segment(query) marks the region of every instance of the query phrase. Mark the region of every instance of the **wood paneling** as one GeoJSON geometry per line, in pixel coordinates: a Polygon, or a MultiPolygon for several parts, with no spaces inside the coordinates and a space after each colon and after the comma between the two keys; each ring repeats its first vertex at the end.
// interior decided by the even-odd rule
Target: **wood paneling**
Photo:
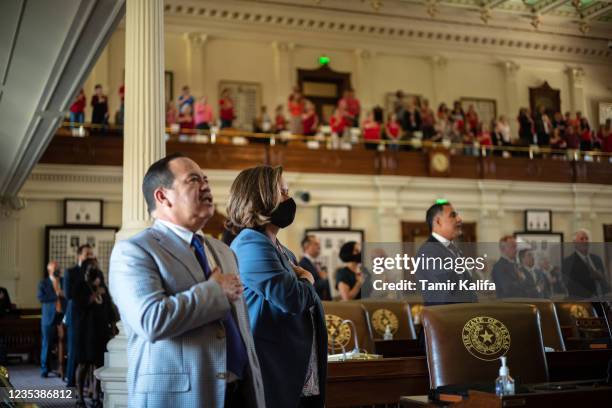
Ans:
{"type": "MultiPolygon", "coordinates": [[[[302,144],[278,145],[272,146],[266,143],[257,143],[241,146],[223,143],[208,144],[170,140],[167,144],[167,153],[179,151],[193,158],[205,169],[226,169],[239,170],[260,164],[281,165],[288,171],[322,173],[388,175],[428,177],[428,158],[424,152],[378,152],[358,146],[351,150],[308,149],[302,144]]],[[[607,162],[576,162],[559,159],[516,157],[506,159],[496,156],[480,157],[453,155],[451,159],[451,177],[473,179],[487,179],[547,182],[612,184],[612,164],[607,162]]],[[[43,163],[95,165],[110,165],[121,166],[123,143],[121,136],[101,136],[75,137],[55,136],[39,162],[43,163]]]]}
{"type": "MultiPolygon", "coordinates": [[[[524,157],[515,157],[507,159],[496,157],[479,158],[482,162],[482,178],[487,179],[510,180],[515,180],[541,182],[562,182],[569,183],[573,182],[573,173],[572,162],[546,158],[541,158],[531,159],[524,157]]],[[[612,171],[612,165],[608,168],[612,171]]]]}
{"type": "Polygon", "coordinates": [[[286,171],[325,173],[352,174],[378,174],[376,152],[359,148],[351,150],[301,149],[290,146],[277,146],[269,146],[270,154],[270,165],[282,165],[286,171]]]}

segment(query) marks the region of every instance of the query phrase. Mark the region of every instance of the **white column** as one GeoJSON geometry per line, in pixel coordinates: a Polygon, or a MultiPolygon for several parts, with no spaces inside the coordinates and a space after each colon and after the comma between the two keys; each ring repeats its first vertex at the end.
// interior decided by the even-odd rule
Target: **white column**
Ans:
{"type": "MultiPolygon", "coordinates": [[[[275,41],[271,43],[273,51],[273,68],[275,88],[275,98],[276,104],[281,104],[286,105],[288,96],[292,91],[293,86],[297,85],[297,80],[295,77],[293,63],[293,53],[295,46],[293,43],[287,43],[275,41]]],[[[268,111],[273,112],[274,107],[269,107],[268,111]]],[[[288,108],[285,105],[285,110],[288,108]]]]}
{"type": "MultiPolygon", "coordinates": [[[[123,165],[122,228],[117,235],[117,240],[125,239],[148,227],[150,219],[141,190],[141,185],[145,172],[152,163],[165,155],[164,123],[165,119],[164,86],[164,11],[163,0],[126,0],[126,34],[125,123],[123,165]]],[[[127,407],[127,389],[126,384],[127,362],[126,348],[127,342],[122,325],[117,325],[121,332],[108,343],[104,366],[95,371],[95,375],[101,380],[101,385],[104,392],[104,406],[110,408],[127,407]]]]}
{"type": "Polygon", "coordinates": [[[126,6],[126,38],[125,123],[123,165],[122,229],[117,235],[117,239],[124,239],[148,227],[150,219],[141,190],[141,185],[145,172],[152,163],[165,155],[164,127],[165,123],[164,84],[164,30],[163,19],[164,15],[163,0],[128,0],[126,6]]]}
{"type": "Polygon", "coordinates": [[[584,87],[584,79],[585,73],[583,69],[579,67],[569,67],[566,72],[568,76],[570,95],[570,109],[572,112],[581,111],[585,117],[586,115],[585,106],[584,87]]]}
{"type": "MultiPolygon", "coordinates": [[[[518,97],[518,88],[517,73],[519,69],[519,65],[512,61],[507,61],[500,63],[504,73],[506,97],[506,109],[503,113],[507,118],[510,124],[515,122],[510,119],[517,115],[520,108],[518,97]]],[[[514,132],[518,134],[518,129],[513,129],[514,132]]]]}
{"type": "MultiPolygon", "coordinates": [[[[184,38],[187,44],[186,63],[188,71],[189,85],[193,96],[198,99],[202,96],[208,96],[209,89],[207,89],[206,72],[206,45],[209,38],[207,34],[201,33],[193,32],[184,34],[184,38]]],[[[180,89],[184,84],[181,84],[178,89],[180,89]]]]}
{"type": "Polygon", "coordinates": [[[377,103],[373,99],[371,87],[373,77],[372,68],[372,51],[361,49],[357,49],[354,51],[355,59],[355,72],[354,81],[352,85],[355,89],[355,94],[360,101],[362,106],[363,112],[360,119],[364,118],[365,111],[372,108],[377,103]]]}
{"type": "Polygon", "coordinates": [[[433,97],[429,105],[435,110],[439,104],[446,103],[449,108],[452,108],[452,100],[451,96],[448,92],[449,87],[448,86],[447,59],[440,56],[433,56],[429,58],[431,64],[432,72],[433,97]]]}

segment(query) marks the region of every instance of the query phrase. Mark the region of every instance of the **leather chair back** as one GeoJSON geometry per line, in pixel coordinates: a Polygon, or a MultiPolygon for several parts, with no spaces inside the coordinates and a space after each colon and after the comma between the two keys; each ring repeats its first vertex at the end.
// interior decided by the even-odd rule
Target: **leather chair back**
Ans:
{"type": "Polygon", "coordinates": [[[369,324],[368,314],[365,308],[359,302],[326,301],[322,301],[324,309],[328,335],[328,351],[335,354],[340,353],[344,350],[348,352],[353,350],[355,346],[354,341],[354,331],[350,324],[341,322],[348,319],[354,323],[360,350],[364,350],[370,353],[374,353],[374,346],[371,340],[371,330],[369,324]]]}
{"type": "Polygon", "coordinates": [[[422,322],[425,335],[427,357],[431,389],[444,385],[488,382],[492,384],[497,377],[500,364],[499,357],[506,354],[511,375],[522,384],[548,381],[548,373],[541,332],[539,313],[535,306],[523,304],[493,303],[486,305],[475,303],[473,304],[459,304],[424,307],[422,314],[422,322]]]}
{"type": "Polygon", "coordinates": [[[521,303],[530,304],[536,307],[539,311],[542,335],[544,346],[552,348],[556,351],[566,351],[566,348],[561,329],[555,305],[551,300],[543,300],[512,298],[512,299],[503,300],[510,303],[521,303]]]}
{"type": "Polygon", "coordinates": [[[387,324],[389,326],[394,339],[416,339],[416,334],[413,322],[410,306],[407,302],[390,300],[370,299],[365,299],[360,301],[363,306],[368,312],[370,326],[374,340],[383,339],[387,324]]]}
{"type": "Polygon", "coordinates": [[[597,317],[596,311],[592,304],[587,302],[557,302],[556,305],[560,326],[570,326],[574,327],[576,324],[576,318],[582,318],[597,317]]]}

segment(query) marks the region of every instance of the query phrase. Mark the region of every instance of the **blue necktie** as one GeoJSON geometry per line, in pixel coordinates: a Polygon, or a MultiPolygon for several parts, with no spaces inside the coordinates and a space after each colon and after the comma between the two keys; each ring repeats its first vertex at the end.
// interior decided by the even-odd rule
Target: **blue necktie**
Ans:
{"type": "MultiPolygon", "coordinates": [[[[244,370],[248,362],[248,358],[245,345],[240,334],[238,326],[231,311],[230,311],[226,317],[222,320],[226,331],[226,354],[227,369],[240,378],[243,378],[244,370]]],[[[198,235],[194,234],[192,240],[191,244],[195,251],[196,257],[205,275],[207,280],[210,276],[211,272],[202,242],[198,235]]]]}

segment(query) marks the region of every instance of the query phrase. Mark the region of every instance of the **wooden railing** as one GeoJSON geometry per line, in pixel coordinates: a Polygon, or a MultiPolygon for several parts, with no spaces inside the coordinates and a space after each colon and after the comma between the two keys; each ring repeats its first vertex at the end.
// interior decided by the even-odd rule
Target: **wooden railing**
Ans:
{"type": "MultiPolygon", "coordinates": [[[[361,144],[354,145],[350,150],[330,149],[328,141],[321,142],[318,149],[308,148],[305,142],[298,140],[284,142],[276,136],[272,145],[268,140],[254,144],[251,136],[251,143],[240,145],[232,143],[233,134],[215,136],[213,144],[208,136],[189,137],[183,138],[171,137],[166,144],[166,153],[181,152],[193,158],[204,169],[229,169],[238,170],[259,164],[282,165],[286,171],[347,174],[416,176],[425,177],[430,176],[427,149],[431,146],[424,146],[418,151],[368,150],[361,144]]],[[[522,152],[524,156],[505,158],[485,152],[478,156],[460,155],[461,149],[455,149],[458,154],[451,154],[449,176],[457,178],[509,180],[544,182],[612,184],[612,166],[608,156],[594,154],[589,161],[583,160],[582,152],[574,161],[566,155],[556,155],[540,151],[535,153],[522,152]]],[[[107,135],[80,137],[61,136],[62,130],[52,141],[39,162],[44,163],[88,165],[122,165],[123,138],[107,135]]]]}

